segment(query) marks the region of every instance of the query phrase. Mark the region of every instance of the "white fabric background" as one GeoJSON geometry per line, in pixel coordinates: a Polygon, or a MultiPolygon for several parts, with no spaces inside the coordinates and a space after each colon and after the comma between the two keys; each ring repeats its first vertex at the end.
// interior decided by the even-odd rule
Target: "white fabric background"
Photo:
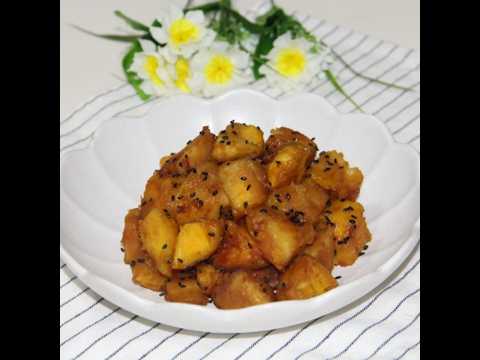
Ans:
{"type": "MultiPolygon", "coordinates": [[[[237,334],[222,335],[193,332],[164,326],[138,317],[113,305],[90,290],[75,277],[60,260],[60,354],[62,359],[204,359],[206,355],[210,359],[332,359],[419,359],[420,273],[420,252],[418,247],[396,273],[376,290],[348,307],[322,318],[290,328],[252,334],[237,334]]],[[[357,69],[371,76],[415,87],[416,92],[407,92],[390,88],[358,78],[340,64],[335,64],[335,72],[346,89],[367,112],[374,114],[386,123],[397,141],[410,144],[420,151],[420,83],[419,52],[368,36],[306,15],[298,14],[305,24],[341,54],[357,69]]],[[[149,106],[135,97],[131,88],[119,81],[117,86],[92,98],[61,119],[61,153],[84,146],[91,138],[92,133],[101,122],[120,113],[141,111],[149,106]]],[[[354,112],[354,107],[322,80],[314,80],[306,89],[323,95],[342,112],[354,112]]],[[[275,97],[282,96],[278,90],[270,89],[261,81],[253,86],[275,97]]]]}

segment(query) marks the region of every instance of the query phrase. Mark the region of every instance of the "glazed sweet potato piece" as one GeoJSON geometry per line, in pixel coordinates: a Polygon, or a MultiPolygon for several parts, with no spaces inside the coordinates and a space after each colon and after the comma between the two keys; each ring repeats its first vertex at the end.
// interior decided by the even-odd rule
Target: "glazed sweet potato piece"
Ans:
{"type": "Polygon", "coordinates": [[[266,173],[269,182],[274,189],[288,184],[293,181],[298,183],[302,181],[306,172],[308,162],[309,154],[301,144],[293,143],[285,146],[279,150],[271,162],[266,165],[266,173]]]}
{"type": "Polygon", "coordinates": [[[270,194],[266,204],[268,207],[275,206],[282,211],[292,215],[303,216],[306,221],[314,224],[318,222],[329,198],[328,193],[317,184],[309,179],[307,179],[300,184],[296,184],[292,183],[283,187],[277,189],[270,194]]]}
{"type": "Polygon", "coordinates": [[[343,154],[336,151],[321,152],[318,160],[315,160],[311,167],[311,178],[323,188],[330,191],[335,198],[344,199],[355,201],[359,194],[361,185],[363,181],[363,175],[359,168],[351,168],[348,162],[344,159],[343,154]]]}
{"type": "Polygon", "coordinates": [[[250,273],[244,270],[238,270],[231,273],[223,273],[213,291],[212,298],[216,306],[221,309],[236,309],[270,302],[275,300],[273,294],[268,287],[263,284],[261,280],[255,277],[250,273]]]}
{"type": "Polygon", "coordinates": [[[272,129],[271,134],[267,140],[265,148],[264,161],[267,162],[271,162],[280,149],[290,144],[297,144],[302,146],[308,154],[307,159],[308,164],[314,159],[317,150],[317,146],[312,139],[310,139],[301,133],[285,127],[279,127],[281,128],[272,129]]]}
{"type": "Polygon", "coordinates": [[[307,255],[302,255],[297,258],[281,276],[277,297],[278,300],[284,300],[307,299],[321,294],[337,286],[337,283],[335,279],[325,267],[313,258],[307,255]]]}
{"type": "Polygon", "coordinates": [[[214,163],[208,162],[197,167],[186,176],[178,187],[176,193],[170,197],[172,214],[178,223],[181,224],[203,220],[212,220],[220,218],[220,209],[229,205],[229,201],[223,189],[218,173],[218,166],[214,163]]]}
{"type": "Polygon", "coordinates": [[[188,274],[175,273],[172,279],[166,283],[166,291],[165,300],[172,302],[177,302],[194,304],[201,305],[206,305],[208,302],[208,297],[204,293],[197,282],[195,278],[188,274]]]}
{"type": "Polygon", "coordinates": [[[264,147],[263,133],[261,129],[255,126],[237,123],[236,124],[233,120],[228,127],[219,134],[213,147],[212,156],[215,160],[222,162],[229,161],[245,157],[250,158],[258,157],[263,153],[264,147]]]}
{"type": "Polygon", "coordinates": [[[281,211],[273,209],[259,208],[248,212],[246,221],[249,232],[255,240],[255,244],[261,252],[263,257],[279,270],[283,270],[288,264],[300,251],[304,246],[313,242],[315,234],[312,224],[301,221],[297,218],[290,218],[281,211]]]}
{"type": "Polygon", "coordinates": [[[327,270],[332,271],[335,261],[336,241],[333,233],[333,229],[330,225],[322,229],[316,233],[315,241],[304,249],[303,253],[309,255],[319,261],[327,270]]]}
{"type": "Polygon", "coordinates": [[[165,175],[162,176],[157,170],[148,180],[145,189],[142,201],[140,218],[144,218],[151,208],[155,207],[161,210],[166,209],[171,213],[174,208],[173,198],[177,193],[179,187],[183,180],[183,177],[173,177],[165,175]]]}
{"type": "Polygon", "coordinates": [[[371,235],[369,231],[363,214],[364,212],[363,206],[357,202],[335,200],[325,212],[325,218],[327,223],[333,227],[333,233],[336,244],[336,248],[335,263],[342,266],[352,265],[356,260],[367,242],[371,241],[371,235]]]}
{"type": "Polygon", "coordinates": [[[151,265],[146,262],[137,262],[132,266],[132,279],[136,284],[154,291],[164,291],[167,281],[167,277],[163,276],[155,267],[151,265]]]}
{"type": "Polygon", "coordinates": [[[140,213],[139,209],[131,209],[126,216],[124,222],[124,227],[123,234],[121,242],[124,253],[124,261],[127,265],[139,258],[143,256],[142,244],[140,238],[138,234],[138,220],[140,213]]]}
{"type": "Polygon", "coordinates": [[[210,132],[209,128],[206,125],[195,139],[188,142],[187,143],[186,147],[176,154],[171,155],[167,157],[162,158],[160,162],[161,168],[159,172],[161,176],[181,175],[187,173],[192,169],[210,160],[215,140],[215,135],[210,132]]]}
{"type": "Polygon", "coordinates": [[[246,213],[247,209],[262,204],[266,200],[268,193],[266,178],[265,173],[259,162],[249,159],[241,159],[221,164],[219,171],[219,176],[234,212],[234,217],[241,217],[246,213]]]}
{"type": "Polygon", "coordinates": [[[200,287],[204,293],[208,296],[210,296],[218,280],[220,273],[213,265],[204,263],[196,266],[196,279],[200,287]]]}
{"type": "Polygon", "coordinates": [[[156,208],[152,208],[143,220],[139,220],[139,233],[142,240],[143,247],[155,263],[157,269],[165,276],[170,277],[171,275],[171,265],[172,257],[175,247],[178,231],[178,227],[175,221],[168,215],[156,208]]]}
{"type": "Polygon", "coordinates": [[[280,281],[280,277],[281,273],[274,268],[276,267],[270,266],[261,269],[255,270],[250,272],[252,276],[266,286],[272,292],[270,293],[275,293],[280,281]]]}
{"type": "Polygon", "coordinates": [[[173,260],[172,267],[174,269],[185,269],[192,266],[201,261],[205,260],[215,252],[223,238],[224,227],[222,222],[213,220],[189,223],[182,225],[178,234],[173,260]]]}
{"type": "Polygon", "coordinates": [[[229,220],[226,224],[226,231],[221,245],[213,257],[213,265],[218,268],[229,270],[242,269],[257,269],[265,267],[269,264],[262,258],[260,250],[256,246],[254,240],[248,232],[244,225],[239,225],[229,220]]]}

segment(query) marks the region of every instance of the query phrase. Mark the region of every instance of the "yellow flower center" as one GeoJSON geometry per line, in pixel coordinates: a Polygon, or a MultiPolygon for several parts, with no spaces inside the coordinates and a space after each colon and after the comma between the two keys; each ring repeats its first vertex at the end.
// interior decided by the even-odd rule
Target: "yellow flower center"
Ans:
{"type": "Polygon", "coordinates": [[[187,60],[183,58],[179,58],[176,62],[175,65],[176,79],[175,83],[178,88],[184,92],[188,93],[192,91],[191,90],[187,84],[187,80],[189,79],[190,75],[190,68],[189,64],[187,60]]]}
{"type": "Polygon", "coordinates": [[[235,67],[231,60],[227,57],[223,55],[214,55],[211,59],[205,68],[205,77],[208,83],[222,85],[227,83],[231,81],[233,77],[235,67]]]}
{"type": "Polygon", "coordinates": [[[175,20],[171,25],[169,30],[170,38],[171,43],[175,45],[175,46],[179,46],[187,44],[198,39],[199,35],[199,30],[198,26],[191,21],[182,17],[181,19],[175,20]]]}
{"type": "Polygon", "coordinates": [[[156,86],[163,86],[164,84],[160,77],[158,76],[157,71],[159,65],[156,57],[151,55],[147,55],[145,59],[144,68],[150,79],[156,86]]]}
{"type": "Polygon", "coordinates": [[[281,51],[278,55],[276,59],[274,67],[276,71],[277,71],[284,76],[289,77],[297,76],[303,72],[305,68],[306,62],[306,57],[304,53],[300,50],[295,48],[286,48],[281,51]]]}

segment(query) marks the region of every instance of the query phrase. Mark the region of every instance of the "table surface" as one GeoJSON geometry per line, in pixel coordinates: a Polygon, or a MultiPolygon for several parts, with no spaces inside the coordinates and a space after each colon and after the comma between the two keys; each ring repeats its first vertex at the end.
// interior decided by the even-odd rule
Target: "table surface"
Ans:
{"type": "MultiPolygon", "coordinates": [[[[100,1],[76,0],[61,0],[60,28],[61,34],[60,81],[61,91],[60,112],[61,120],[90,98],[101,92],[111,89],[124,81],[120,64],[120,60],[126,44],[106,41],[83,34],[69,26],[73,24],[101,33],[127,33],[127,29],[118,18],[113,15],[114,10],[122,10],[131,17],[149,23],[158,11],[167,8],[169,0],[143,0],[139,1],[123,0],[104,0],[100,1]]],[[[324,0],[320,1],[308,0],[276,0],[278,4],[291,11],[295,10],[319,19],[324,19],[331,23],[342,25],[378,38],[396,43],[403,47],[419,49],[420,35],[419,0],[390,1],[382,0],[324,0]]],[[[234,4],[242,11],[249,9],[258,4],[260,0],[234,0],[234,4]]],[[[170,0],[180,6],[185,4],[186,0],[170,0]]],[[[194,1],[195,5],[204,1],[194,1]]]]}

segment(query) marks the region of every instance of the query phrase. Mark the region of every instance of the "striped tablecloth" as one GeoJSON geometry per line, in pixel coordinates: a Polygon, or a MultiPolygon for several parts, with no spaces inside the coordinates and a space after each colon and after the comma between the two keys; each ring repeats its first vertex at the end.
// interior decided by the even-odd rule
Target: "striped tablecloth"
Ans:
{"type": "MultiPolygon", "coordinates": [[[[334,313],[294,327],[258,333],[224,335],[194,332],[165,326],[136,316],[103,299],[77,279],[67,266],[60,261],[60,355],[62,359],[241,359],[415,359],[419,359],[420,327],[420,251],[418,245],[409,258],[391,278],[374,291],[348,307],[334,313]]],[[[334,69],[345,89],[363,109],[384,121],[397,141],[410,144],[420,152],[420,81],[419,52],[367,36],[357,32],[300,14],[296,14],[306,26],[343,56],[355,69],[371,77],[415,87],[416,92],[408,92],[391,88],[359,78],[339,63],[334,64],[334,69]]],[[[95,129],[105,120],[117,115],[137,112],[148,106],[139,100],[128,85],[124,84],[89,100],[61,122],[61,153],[84,146],[90,140],[95,129]]],[[[354,107],[325,80],[315,79],[304,89],[323,95],[341,112],[355,112],[354,107]]],[[[261,80],[252,87],[275,97],[284,95],[261,80]]]]}

